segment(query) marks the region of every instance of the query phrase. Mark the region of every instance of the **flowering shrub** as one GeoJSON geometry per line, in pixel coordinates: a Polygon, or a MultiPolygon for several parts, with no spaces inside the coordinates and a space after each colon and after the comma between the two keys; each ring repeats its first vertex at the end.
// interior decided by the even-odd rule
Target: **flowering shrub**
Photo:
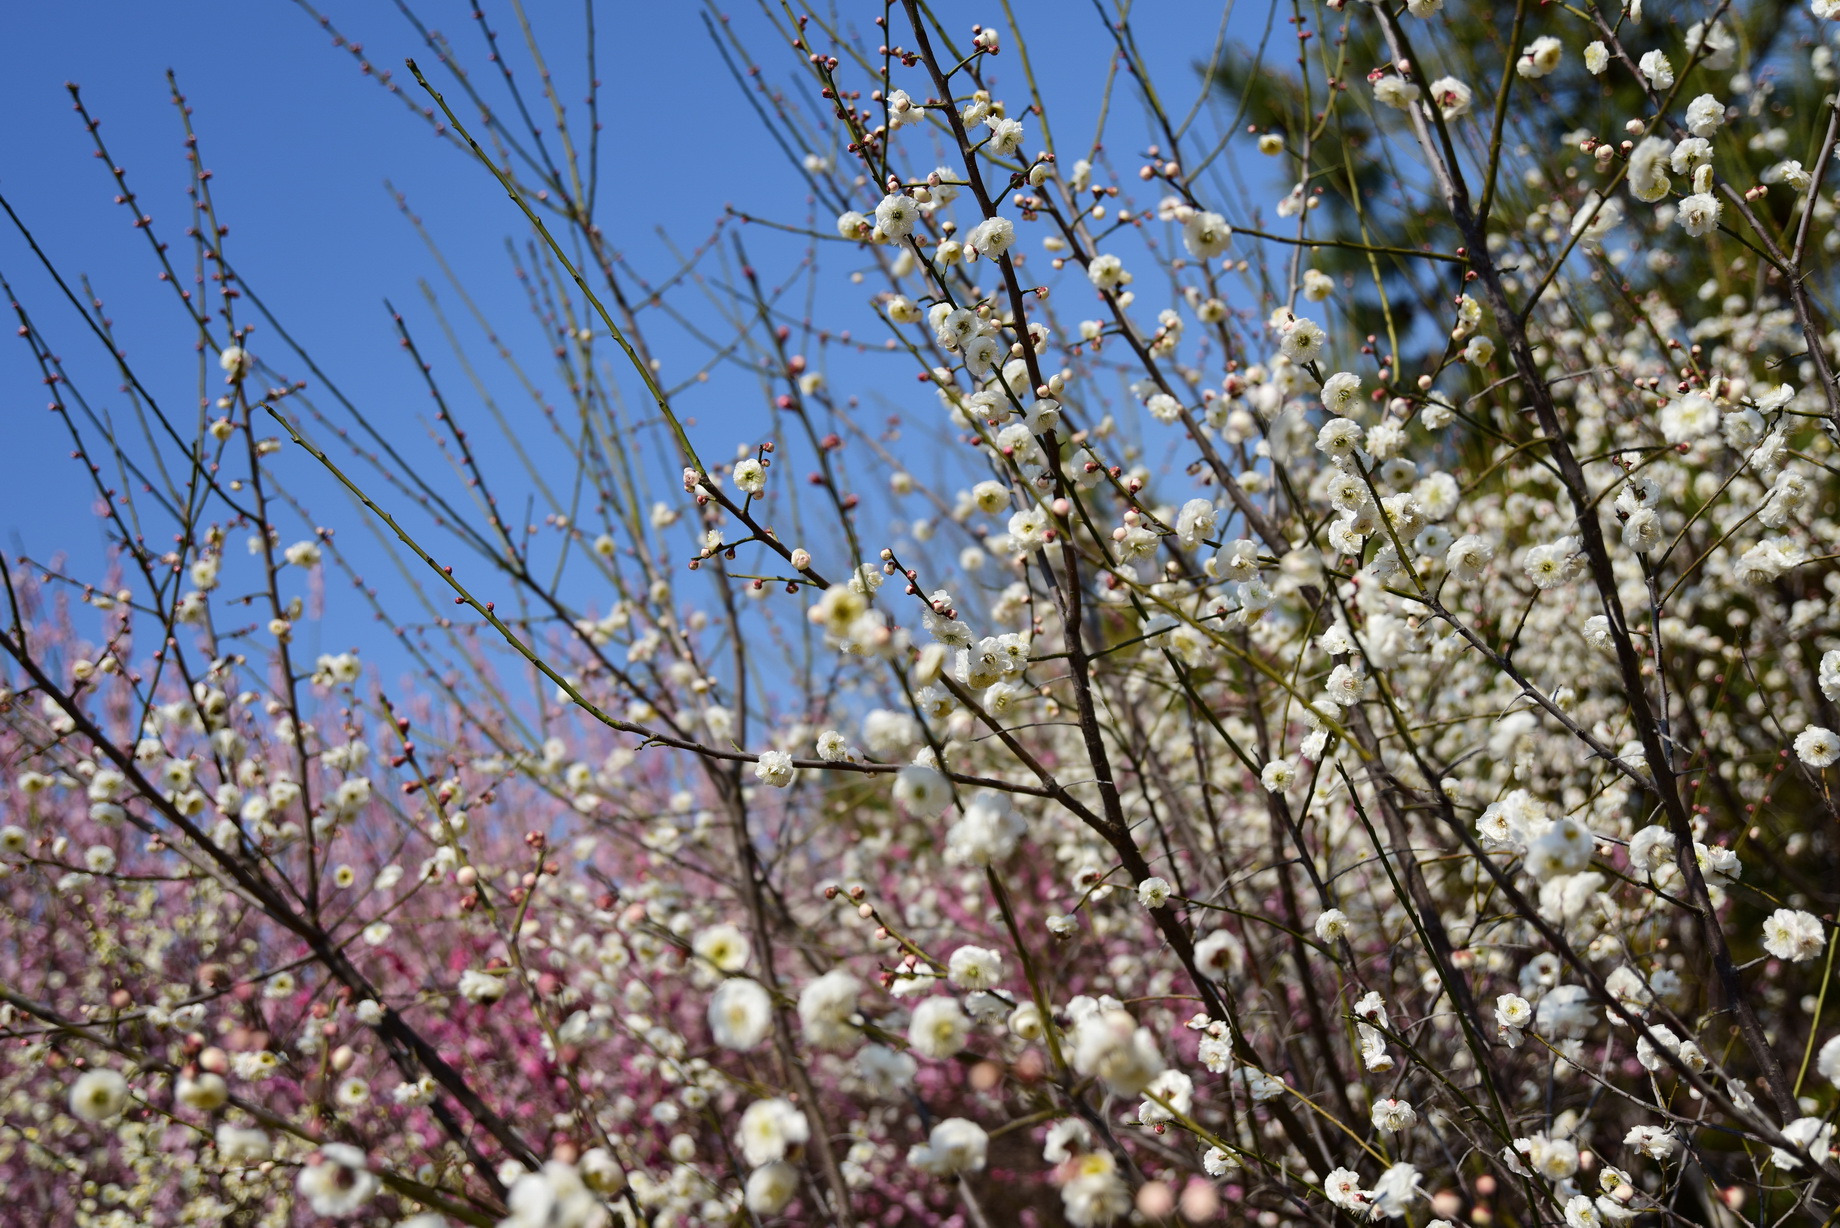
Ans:
{"type": "Polygon", "coordinates": [[[109,429],[25,306],[18,322],[92,480],[115,551],[105,576],[12,556],[7,583],[0,1167],[19,1222],[482,1225],[1322,1223],[1828,1223],[1839,1206],[1840,1025],[1829,1015],[1840,755],[1834,292],[1834,5],[1468,9],[1431,0],[1278,10],[1301,52],[1294,67],[1218,54],[1208,88],[1235,119],[1214,148],[1149,83],[1128,21],[1112,25],[1114,88],[1139,90],[1152,141],[1056,147],[1023,29],[949,29],[904,0],[860,43],[815,15],[774,27],[796,83],[762,86],[764,46],[711,27],[765,122],[809,179],[811,218],[749,208],[855,274],[823,299],[835,319],[799,321],[751,265],[723,273],[724,346],[765,388],[749,438],[690,423],[697,384],[655,356],[667,288],[639,281],[593,220],[594,165],[568,123],[548,144],[492,109],[431,33],[475,120],[423,76],[366,68],[479,164],[482,203],[510,195],[536,242],[522,264],[565,391],[543,414],[574,472],[531,467],[532,526],[424,358],[464,496],[430,478],[405,435],[362,416],[234,274],[204,173],[191,184],[200,291],[180,301],[220,364],[197,431],[121,360],[149,427],[143,446],[109,429]],[[424,618],[363,583],[335,525],[298,532],[300,476],[324,472],[356,497],[422,591],[424,618]],[[394,631],[333,654],[302,648],[345,601],[394,631]],[[854,382],[899,411],[877,427],[854,382]]]}

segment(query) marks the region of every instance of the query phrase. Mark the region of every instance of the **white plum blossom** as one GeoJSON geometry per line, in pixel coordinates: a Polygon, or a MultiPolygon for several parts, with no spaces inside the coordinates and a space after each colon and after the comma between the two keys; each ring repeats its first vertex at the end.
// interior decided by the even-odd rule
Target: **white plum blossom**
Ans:
{"type": "Polygon", "coordinates": [[[1356,458],[1361,454],[1361,442],[1363,433],[1357,424],[1345,418],[1331,420],[1322,427],[1317,436],[1316,447],[1333,461],[1341,461],[1356,458]]]}
{"type": "Polygon", "coordinates": [[[920,217],[919,205],[910,197],[900,194],[892,194],[885,197],[874,209],[875,228],[888,239],[898,241],[911,235],[920,217]]]}
{"type": "Polygon", "coordinates": [[[1141,1124],[1150,1125],[1175,1120],[1177,1116],[1186,1116],[1192,1111],[1194,1087],[1192,1078],[1179,1070],[1166,1068],[1145,1088],[1145,1098],[1138,1110],[1138,1119],[1141,1124]]]}
{"type": "Polygon", "coordinates": [[[176,1100],[187,1107],[202,1112],[209,1112],[220,1108],[227,1102],[229,1095],[228,1085],[222,1076],[210,1071],[202,1071],[195,1073],[182,1073],[174,1084],[174,1095],[176,1100]]]}
{"type": "Polygon", "coordinates": [[[1672,153],[1672,144],[1664,138],[1650,135],[1638,142],[1628,158],[1627,181],[1633,196],[1646,203],[1654,203],[1662,199],[1672,187],[1665,171],[1672,153]]]}
{"type": "Polygon", "coordinates": [[[354,1146],[342,1143],[328,1143],[320,1148],[320,1158],[301,1167],[296,1183],[298,1191],[308,1202],[315,1214],[329,1218],[342,1218],[353,1214],[363,1207],[380,1188],[378,1179],[370,1170],[364,1153],[354,1146]]]}
{"type": "Polygon", "coordinates": [[[1336,1168],[1328,1174],[1323,1183],[1324,1192],[1329,1201],[1336,1206],[1352,1212],[1365,1212],[1369,1209],[1370,1197],[1362,1187],[1363,1183],[1358,1172],[1345,1168],[1336,1168]]]}
{"type": "Polygon", "coordinates": [[[1782,1126],[1782,1135],[1796,1148],[1772,1147],[1771,1159],[1779,1170],[1792,1171],[1805,1167],[1804,1153],[1819,1163],[1827,1159],[1832,1148],[1835,1132],[1835,1126],[1821,1117],[1803,1116],[1782,1126]]]}
{"type": "Polygon", "coordinates": [[[499,1228],[609,1228],[612,1219],[574,1164],[551,1159],[539,1171],[521,1174],[509,1189],[506,1201],[511,1214],[499,1223],[499,1228]]]}
{"type": "Polygon", "coordinates": [[[776,788],[785,788],[792,784],[798,773],[791,755],[785,752],[769,750],[761,753],[755,766],[755,777],[763,783],[776,788]]]}
{"type": "Polygon", "coordinates": [[[1232,239],[1232,229],[1219,213],[1201,211],[1192,214],[1184,224],[1183,231],[1184,243],[1189,253],[1198,259],[1207,260],[1216,258],[1225,252],[1232,239]]]}
{"type": "Polygon", "coordinates": [[[895,775],[894,798],[909,812],[918,815],[938,814],[950,801],[950,790],[945,777],[935,768],[922,764],[910,764],[895,775]]]}
{"type": "Polygon", "coordinates": [[[753,1101],[741,1115],[739,1141],[743,1156],[750,1166],[757,1166],[785,1158],[788,1153],[806,1142],[810,1135],[810,1125],[805,1115],[783,1097],[753,1101]]]}
{"type": "Polygon", "coordinates": [[[981,866],[1001,864],[1013,854],[1026,828],[1024,821],[1013,809],[1006,795],[986,790],[973,796],[960,817],[947,832],[946,858],[954,863],[981,866]]]}
{"type": "Polygon", "coordinates": [[[1689,130],[1695,137],[1710,138],[1719,130],[1725,119],[1725,105],[1710,93],[1697,95],[1688,105],[1686,111],[1686,123],[1689,130]]]}
{"type": "Polygon", "coordinates": [[[294,543],[287,547],[283,554],[285,561],[290,565],[306,569],[310,569],[319,565],[323,556],[319,545],[316,541],[307,540],[294,543]]]}
{"type": "Polygon", "coordinates": [[[971,1021],[965,1014],[956,999],[948,997],[931,997],[915,1006],[908,1033],[909,1041],[914,1051],[922,1056],[938,1060],[949,1059],[963,1049],[970,1035],[971,1021]]]}
{"type": "Polygon", "coordinates": [[[711,996],[708,1007],[709,1027],[717,1045],[727,1049],[745,1052],[756,1048],[765,1038],[772,1025],[773,1006],[768,991],[752,979],[734,977],[723,981],[711,996]]]}
{"type": "Polygon", "coordinates": [[[1212,502],[1204,499],[1193,499],[1183,505],[1177,523],[1177,539],[1186,547],[1193,548],[1203,544],[1204,540],[1215,532],[1219,518],[1218,513],[1212,502]]]}
{"type": "Polygon", "coordinates": [[[1088,266],[1087,275],[1093,286],[1102,291],[1114,291],[1129,283],[1132,279],[1130,274],[1124,269],[1121,259],[1114,254],[1106,253],[1093,258],[1088,266]]]}
{"type": "Polygon", "coordinates": [[[1455,77],[1446,76],[1433,81],[1428,88],[1430,98],[1444,120],[1452,121],[1470,113],[1473,101],[1473,92],[1470,86],[1455,77]]]}
{"type": "Polygon", "coordinates": [[[1359,376],[1348,372],[1338,372],[1324,382],[1320,396],[1324,407],[1334,414],[1348,416],[1358,413],[1361,382],[1359,376]]]}
{"type": "Polygon", "coordinates": [[[1326,341],[1326,334],[1320,325],[1311,319],[1298,317],[1283,331],[1281,346],[1284,356],[1299,364],[1315,361],[1321,354],[1326,341]]]}
{"type": "Polygon", "coordinates": [[[1516,63],[1516,71],[1522,77],[1535,79],[1549,75],[1557,68],[1563,54],[1563,45],[1556,37],[1540,36],[1524,49],[1516,63]]]}
{"type": "Polygon", "coordinates": [[[1454,578],[1461,580],[1471,580],[1477,578],[1493,557],[1493,548],[1482,538],[1473,534],[1465,534],[1451,543],[1446,552],[1446,564],[1454,578]]]}
{"type": "Polygon", "coordinates": [[[272,1144],[267,1133],[259,1129],[238,1126],[224,1121],[216,1127],[213,1140],[218,1156],[223,1163],[230,1166],[251,1166],[267,1160],[272,1153],[272,1144]]]}
{"type": "Polygon", "coordinates": [[[1424,1197],[1419,1170],[1408,1162],[1397,1162],[1384,1170],[1367,1196],[1374,1216],[1396,1219],[1405,1216],[1412,1205],[1424,1197]]]}
{"type": "Polygon", "coordinates": [[[845,969],[834,969],[807,983],[798,998],[797,1009],[805,1039],[820,1048],[842,1048],[858,1033],[854,1025],[862,983],[845,969]]]}
{"type": "Polygon", "coordinates": [[[1773,956],[1796,963],[1814,959],[1825,949],[1827,938],[1824,928],[1819,918],[1805,911],[1784,908],[1774,911],[1763,923],[1764,947],[1773,956]]]}
{"type": "Polygon", "coordinates": [[[1840,759],[1840,736],[1822,726],[1810,725],[1795,737],[1794,749],[1798,758],[1811,768],[1822,769],[1840,759]]]}
{"type": "Polygon", "coordinates": [[[1137,893],[1140,904],[1147,909],[1158,909],[1166,906],[1171,894],[1171,885],[1166,879],[1159,877],[1149,877],[1138,884],[1137,893]]]}
{"type": "Polygon", "coordinates": [[[475,969],[466,969],[460,976],[457,987],[460,994],[469,1001],[482,1004],[497,1002],[505,996],[509,987],[505,976],[475,969]]]}
{"type": "Polygon", "coordinates": [[[1676,218],[1679,225],[1690,235],[1700,238],[1717,228],[1723,207],[1716,196],[1708,192],[1694,194],[1683,199],[1677,207],[1676,218]]]}
{"type": "Polygon", "coordinates": [[[744,1187],[744,1205],[756,1216],[775,1216],[782,1212],[796,1195],[800,1185],[800,1175],[797,1167],[782,1160],[776,1160],[761,1165],[748,1174],[744,1187]]]}
{"type": "Polygon", "coordinates": [[[1016,152],[1020,147],[1025,135],[1025,130],[1019,121],[1009,118],[998,118],[994,116],[987,122],[992,134],[989,140],[989,147],[992,152],[1000,156],[1007,156],[1016,152]]]}
{"type": "Polygon", "coordinates": [[[1000,952],[989,948],[967,945],[954,950],[948,964],[948,980],[955,988],[966,991],[987,991],[998,986],[1002,978],[1002,956],[1000,952]]]}
{"type": "Polygon", "coordinates": [[[129,1101],[129,1089],[126,1079],[118,1072],[108,1069],[94,1069],[85,1072],[72,1083],[68,1096],[68,1102],[71,1113],[85,1122],[100,1123],[113,1119],[122,1113],[129,1101]]]}
{"type": "Polygon", "coordinates": [[[909,1150],[907,1158],[909,1164],[935,1176],[948,1176],[966,1172],[981,1172],[985,1166],[989,1140],[988,1135],[982,1128],[967,1119],[954,1117],[943,1120],[934,1125],[925,1144],[915,1146],[909,1150]]]}
{"type": "Polygon", "coordinates": [[[1314,924],[1314,930],[1318,937],[1328,942],[1337,941],[1347,936],[1351,928],[1350,921],[1346,913],[1339,909],[1331,908],[1319,914],[1314,924]]]}
{"type": "Polygon", "coordinates": [[[1097,1078],[1116,1094],[1127,1096],[1141,1093],[1165,1067],[1150,1029],[1139,1026],[1129,1014],[1120,1009],[1100,1011],[1080,1021],[1073,1031],[1073,1064],[1081,1074],[1097,1078]]]}
{"type": "Polygon", "coordinates": [[[1675,77],[1672,65],[1666,54],[1658,49],[1654,49],[1642,54],[1637,66],[1650,85],[1657,91],[1666,91],[1674,85],[1675,77]]]}
{"type": "Polygon", "coordinates": [[[1821,1048],[1816,1063],[1818,1072],[1832,1084],[1840,1088],[1840,1035],[1829,1039],[1821,1048]]]}
{"type": "Polygon", "coordinates": [[[701,962],[718,972],[725,973],[738,972],[747,966],[751,958],[751,947],[744,932],[734,924],[722,923],[699,932],[691,944],[692,951],[701,962]]]}
{"type": "Polygon", "coordinates": [[[903,1091],[912,1083],[918,1068],[916,1060],[907,1053],[880,1045],[867,1045],[857,1054],[855,1070],[871,1099],[885,1101],[898,1099],[903,1091]]]}
{"type": "Polygon", "coordinates": [[[1289,759],[1276,759],[1266,764],[1261,770],[1261,782],[1268,791],[1275,793],[1283,793],[1299,778],[1296,766],[1289,759]]]}
{"type": "Polygon", "coordinates": [[[749,495],[759,495],[764,491],[766,483],[765,468],[759,460],[751,458],[737,462],[734,469],[733,479],[737,487],[749,495]]]}
{"type": "Polygon", "coordinates": [[[967,234],[964,243],[966,247],[992,259],[1002,256],[1013,245],[1015,237],[1014,223],[1005,217],[997,216],[984,219],[967,234]]]}
{"type": "Polygon", "coordinates": [[[1666,1128],[1649,1125],[1638,1125],[1631,1128],[1624,1140],[1625,1145],[1633,1148],[1642,1154],[1658,1160],[1665,1159],[1672,1154],[1677,1145],[1676,1136],[1666,1128]]]}
{"type": "Polygon", "coordinates": [[[1574,572],[1578,546],[1577,539],[1567,536],[1554,542],[1532,547],[1526,553],[1523,566],[1527,576],[1539,590],[1554,588],[1570,580],[1574,572]]]}
{"type": "Polygon", "coordinates": [[[1422,90],[1419,85],[1400,76],[1386,75],[1373,82],[1374,101],[1398,110],[1407,110],[1422,97],[1422,90]]]}

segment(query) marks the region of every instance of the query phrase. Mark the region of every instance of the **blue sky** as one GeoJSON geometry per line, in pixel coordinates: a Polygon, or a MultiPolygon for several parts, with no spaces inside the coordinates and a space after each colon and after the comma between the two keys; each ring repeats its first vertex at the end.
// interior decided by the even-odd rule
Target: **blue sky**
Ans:
{"type": "MultiPolygon", "coordinates": [[[[371,420],[410,452],[428,455],[425,387],[400,350],[383,303],[391,300],[432,352],[443,349],[419,284],[441,278],[436,261],[403,218],[384,185],[400,190],[512,345],[543,374],[548,342],[525,312],[503,245],[526,235],[519,217],[479,166],[433,135],[289,0],[131,4],[121,0],[65,0],[12,8],[0,49],[0,97],[9,121],[0,149],[0,188],[67,276],[90,275],[130,356],[169,406],[190,412],[198,393],[197,362],[184,321],[73,111],[63,83],[76,81],[110,148],[176,252],[185,223],[183,137],[164,77],[170,67],[189,101],[221,215],[229,220],[228,257],[371,420]]],[[[720,64],[696,3],[603,3],[599,13],[605,172],[599,222],[639,270],[661,276],[677,265],[668,243],[687,249],[706,239],[727,204],[795,222],[806,212],[805,190],[720,64]]],[[[42,560],[68,550],[78,571],[94,571],[102,538],[87,489],[22,341],[0,343],[0,399],[11,462],[0,485],[0,542],[42,560]]],[[[1092,6],[1070,0],[1017,0],[1059,141],[1082,146],[1094,129],[1110,43],[1092,6]]],[[[11,228],[0,230],[0,267],[93,400],[120,411],[119,379],[11,228]]],[[[1177,114],[1186,112],[1200,85],[1196,65],[1211,54],[1222,9],[1186,0],[1140,0],[1134,9],[1141,45],[1177,114]]],[[[428,56],[410,25],[383,0],[327,0],[322,11],[405,86],[404,55],[428,56]]],[[[759,418],[757,383],[719,377],[679,401],[713,455],[724,456],[759,418]]],[[[582,93],[580,6],[562,0],[528,3],[567,99],[582,93]]],[[[356,514],[304,457],[297,455],[282,473],[360,551],[356,514]]],[[[478,75],[491,73],[466,4],[422,5],[478,75]]],[[[796,67],[756,10],[736,3],[732,22],[770,71],[789,79],[796,67]]],[[[796,268],[801,244],[750,229],[750,251],[769,283],[796,268]]],[[[1113,149],[1143,140],[1142,110],[1122,86],[1114,102],[1113,149]]],[[[689,338],[658,335],[668,377],[702,363],[708,352],[689,338]]],[[[1000,4],[935,6],[963,38],[975,19],[1002,20],[1000,4]]],[[[475,408],[458,369],[435,359],[463,414],[475,408]]],[[[994,66],[998,89],[1023,90],[1012,47],[994,66]]],[[[1248,7],[1234,19],[1234,33],[1254,41],[1266,12],[1248,7]]],[[[508,4],[486,5],[503,40],[518,41],[508,4]]],[[[931,398],[906,382],[890,396],[931,398]]],[[[443,286],[447,311],[463,314],[443,286]]]]}

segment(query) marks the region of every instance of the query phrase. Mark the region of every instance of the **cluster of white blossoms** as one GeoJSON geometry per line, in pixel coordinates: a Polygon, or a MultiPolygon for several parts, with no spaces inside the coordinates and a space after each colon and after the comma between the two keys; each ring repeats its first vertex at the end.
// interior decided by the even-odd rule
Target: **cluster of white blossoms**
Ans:
{"type": "MultiPolygon", "coordinates": [[[[1061,228],[1043,238],[1057,265],[1076,262],[1115,317],[1081,324],[1078,344],[1126,337],[1149,368],[1131,389],[1152,423],[1189,433],[1221,495],[1152,500],[1150,474],[1108,461],[1111,419],[1099,423],[1046,310],[1021,323],[1003,290],[972,286],[956,252],[896,267],[927,285],[889,300],[891,321],[926,324],[946,362],[930,370],[954,425],[985,448],[995,472],[958,497],[955,520],[972,528],[985,555],[1035,567],[1030,555],[1069,536],[1106,583],[1093,597],[1124,614],[1145,677],[1170,670],[1197,703],[1189,671],[1221,672],[1250,650],[1290,671],[1278,709],[1220,719],[1222,766],[1287,722],[1302,735],[1248,762],[1271,797],[1341,815],[1327,847],[1368,839],[1388,803],[1336,779],[1343,755],[1374,763],[1464,818],[1475,851],[1466,880],[1526,893],[1520,935],[1541,953],[1516,965],[1507,931],[1478,947],[1480,915],[1446,912],[1438,929],[1471,935],[1461,976],[1505,975],[1486,1040],[1518,1052],[1532,1034],[1571,1071],[1610,1026],[1649,1069],[1693,1077],[1708,1071],[1704,1049],[1680,1033],[1686,966],[1629,929],[1662,895],[1698,883],[1721,910],[1743,875],[1731,838],[1697,802],[1680,826],[1629,819],[1657,765],[1628,702],[1620,646],[1697,657],[1699,678],[1737,668],[1773,601],[1761,590],[1804,566],[1833,527],[1800,447],[1827,448],[1793,418],[1833,412],[1819,385],[1772,383],[1755,355],[1805,351],[1795,313],[1774,291],[1737,301],[1706,283],[1712,310],[1696,321],[1657,284],[1623,321],[1610,309],[1579,315],[1569,273],[1512,328],[1543,330],[1530,351],[1569,425],[1602,528],[1582,531],[1558,467],[1514,464],[1523,446],[1504,434],[1490,457],[1445,444],[1454,422],[1488,417],[1428,375],[1403,391],[1393,357],[1373,376],[1331,366],[1331,330],[1283,306],[1270,318],[1266,359],[1234,362],[1214,389],[1180,361],[1181,318],[1134,323],[1129,254],[1105,250],[1085,227],[1105,211],[1080,205],[1094,171],[1082,162],[1056,194],[1057,171],[1038,158],[1014,202],[1027,224],[1050,214],[1061,228]],[[1393,751],[1366,729],[1400,720],[1444,731],[1393,751]],[[1480,737],[1457,729],[1493,695],[1498,715],[1480,737]],[[1071,510],[1122,503],[1097,527],[1071,510]],[[1267,527],[1288,505],[1314,521],[1267,527]],[[1579,373],[1614,371],[1630,396],[1579,373]],[[978,515],[1007,514],[1006,533],[981,526],[978,515]],[[1592,587],[1619,608],[1595,615],[1592,587]]],[[[1667,270],[1666,227],[1703,242],[1734,223],[1720,175],[1722,133],[1746,116],[1711,90],[1733,64],[1732,34],[1720,21],[1694,25],[1681,49],[1617,50],[1647,91],[1681,91],[1673,117],[1630,119],[1628,141],[1566,137],[1587,172],[1610,177],[1578,204],[1559,197],[1532,208],[1524,234],[1545,243],[1550,220],[1597,258],[1667,270]],[[1647,221],[1625,201],[1657,207],[1645,257],[1612,245],[1647,221]]],[[[895,793],[912,814],[932,814],[945,791],[937,749],[965,731],[1019,728],[1024,711],[1067,715],[1068,704],[1030,695],[1035,663],[1066,653],[1034,603],[1008,591],[994,606],[1033,617],[1032,642],[1003,667],[996,636],[979,643],[943,592],[925,600],[919,628],[958,657],[957,687],[943,687],[937,649],[918,653],[918,710],[941,731],[924,752],[925,784],[904,769],[895,793]]],[[[1122,1096],[1162,1084],[1138,1109],[1142,1122],[1184,1122],[1197,1085],[1127,1014],[1066,1015],[1069,1063],[1122,1096]]],[[[1576,1181],[1586,1120],[1572,1117],[1559,1132],[1517,1138],[1503,1158],[1509,1172],[1542,1177],[1568,1224],[1623,1222],[1659,1187],[1606,1164],[1594,1191],[1576,1181]]],[[[1001,866],[1017,838],[1057,842],[1096,925],[1109,878],[1073,826],[1022,822],[993,849],[985,832],[1016,809],[981,790],[952,827],[948,865],[1001,866]]],[[[1471,116],[1477,90],[1454,75],[1427,84],[1403,61],[1371,75],[1375,102],[1450,125],[1471,116]]],[[[1330,1202],[1371,1215],[1397,1216],[1425,1198],[1418,1167],[1403,1162],[1367,1181],[1348,1168],[1323,1178],[1330,1202]]],[[[1476,289],[1457,296],[1445,369],[1496,379],[1503,339],[1486,331],[1495,310],[1476,289]]],[[[1779,908],[1741,943],[1791,963],[1821,958],[1829,926],[1806,908],[1779,908]]],[[[1512,74],[1527,83],[1553,78],[1575,54],[1592,75],[1609,70],[1610,44],[1541,33],[1513,57],[1512,74]]],[[[1199,270],[1235,250],[1226,218],[1189,198],[1158,206],[1199,270]]],[[[1373,934],[1389,908],[1425,906],[1415,895],[1390,904],[1341,898],[1312,927],[1326,944],[1373,934]]],[[[1800,697],[1770,723],[1791,730],[1796,760],[1815,774],[1840,759],[1840,735],[1802,718],[1800,697]]],[[[1187,812],[1182,789],[1210,789],[1209,774],[1166,776],[1167,765],[1134,785],[1148,814],[1187,812]]],[[[1362,1067],[1389,1072],[1398,1065],[1384,1008],[1354,1007],[1362,1067]]],[[[927,1000],[922,1053],[970,1044],[980,1017],[927,1000]]],[[[1022,245],[1016,224],[990,216],[973,224],[962,247],[996,257],[1022,245]]],[[[1376,1131],[1409,1135],[1423,1118],[1406,1098],[1383,1096],[1364,1111],[1376,1131]]],[[[1197,753],[1204,731],[1153,724],[1158,765],[1197,753]]],[[[1745,199],[1811,186],[1801,163],[1778,160],[1745,199]]],[[[1165,871],[1136,878],[1137,901],[1154,914],[1184,892],[1165,871]]],[[[1250,1090],[1266,1084],[1213,1037],[1207,1068],[1250,1090]]],[[[901,235],[921,254],[944,206],[916,189],[922,211],[901,235]]],[[[1792,634],[1832,634],[1824,601],[1793,602],[1792,634]]],[[[1219,321],[1211,283],[1187,295],[1202,326],[1219,321]]],[[[1291,289],[1323,302],[1335,283],[1313,269],[1291,289]]],[[[1694,736],[1715,745],[1734,716],[1712,709],[1694,736]]],[[[1508,293],[1546,287],[1526,268],[1498,283],[1508,293]]],[[[1822,660],[1822,689],[1832,702],[1840,665],[1822,660]]],[[[1759,779],[1744,771],[1726,787],[1754,797],[1759,779]]],[[[1090,1172],[1112,1178],[1108,1157],[1088,1157],[1090,1172]]],[[[1075,1222],[1103,1221],[1068,1197],[1075,1222]]],[[[1426,971],[1433,993],[1452,969],[1426,971]]],[[[1643,1134],[1637,1152],[1668,1154],[1643,1134]]],[[[1829,200],[1802,203],[1830,219],[1829,200]]],[[[1742,1112],[1759,1102],[1733,1089],[1742,1112]]]]}
{"type": "MultiPolygon", "coordinates": [[[[549,585],[495,512],[477,541],[520,608],[415,549],[534,686],[485,697],[475,640],[409,705],[365,672],[376,651],[302,652],[336,538],[255,531],[247,563],[208,525],[145,557],[153,598],[84,590],[119,633],[33,656],[0,697],[11,731],[0,893],[65,962],[23,950],[0,1017],[18,1048],[4,1087],[37,1150],[125,1208],[191,1166],[193,1221],[242,1203],[428,1228],[460,1218],[501,1228],[880,1223],[1537,1223],[1589,1228],[1680,1218],[1829,1221],[1840,1204],[1840,1028],[1829,993],[1840,842],[1840,327],[1835,327],[1834,28],[1840,4],[1816,0],[1778,41],[1760,5],[1685,22],[1529,9],[1509,46],[1495,13],[1411,0],[1403,7],[1329,5],[1350,60],[1323,82],[1317,14],[1295,14],[1307,75],[1232,84],[1258,122],[1214,149],[1147,92],[1151,138],[1056,154],[1043,97],[999,94],[991,66],[1022,49],[983,25],[961,46],[914,4],[879,18],[880,52],[851,56],[812,18],[796,44],[837,140],[786,124],[860,317],[826,284],[801,323],[755,284],[731,358],[766,383],[776,436],[706,466],[681,385],[639,337],[641,310],[608,314],[669,434],[683,498],[654,504],[620,453],[583,452],[581,502],[544,520],[593,582],[549,585]],[[153,602],[164,634],[148,662],[129,668],[133,604],[153,602]],[[858,398],[847,389],[857,359],[901,365],[858,398]],[[1217,174],[1244,145],[1276,172],[1217,174]]],[[[558,353],[597,448],[603,377],[586,348],[600,324],[566,329],[558,353]]],[[[239,343],[222,349],[226,441],[260,365],[239,343]]],[[[398,627],[414,655],[456,622],[398,627]]],[[[1121,30],[1118,81],[1144,79],[1121,30]]]]}

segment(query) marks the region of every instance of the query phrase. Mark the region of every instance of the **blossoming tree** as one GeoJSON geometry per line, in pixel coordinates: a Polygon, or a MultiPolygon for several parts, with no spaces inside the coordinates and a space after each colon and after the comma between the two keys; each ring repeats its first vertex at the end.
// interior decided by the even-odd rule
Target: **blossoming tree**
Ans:
{"type": "Polygon", "coordinates": [[[306,353],[234,267],[206,174],[191,176],[193,290],[100,136],[97,146],[214,367],[197,416],[119,356],[106,319],[71,295],[102,358],[65,365],[36,304],[13,307],[114,545],[102,575],[12,554],[5,559],[0,1167],[19,1222],[435,1225],[966,1224],[1822,1224],[1840,1214],[1840,1024],[1828,1008],[1840,874],[1837,454],[1833,4],[1468,6],[1452,0],[1278,6],[1191,82],[1151,81],[1126,6],[1091,18],[1150,133],[1073,144],[1053,125],[1051,63],[1030,60],[1030,21],[1076,21],[1034,5],[968,30],[904,0],[845,20],[763,6],[757,39],[712,20],[714,47],[811,190],[807,205],[748,199],[713,243],[666,286],[639,278],[597,220],[596,110],[564,106],[538,45],[490,36],[502,102],[429,29],[423,64],[392,72],[332,37],[478,169],[480,202],[529,232],[518,266],[552,349],[521,421],[449,388],[400,319],[463,491],[429,476],[421,446],[306,353]],[[691,422],[698,382],[660,357],[662,331],[700,328],[761,388],[747,436],[691,422]],[[391,632],[310,660],[304,633],[341,602],[391,632]],[[343,528],[376,528],[410,581],[398,593],[365,584],[343,528]],[[778,286],[745,253],[757,233],[793,235],[805,270],[778,286]],[[344,521],[310,520],[296,493],[311,475],[354,497],[344,521]],[[118,381],[147,431],[117,432],[92,387],[118,381]]]}

